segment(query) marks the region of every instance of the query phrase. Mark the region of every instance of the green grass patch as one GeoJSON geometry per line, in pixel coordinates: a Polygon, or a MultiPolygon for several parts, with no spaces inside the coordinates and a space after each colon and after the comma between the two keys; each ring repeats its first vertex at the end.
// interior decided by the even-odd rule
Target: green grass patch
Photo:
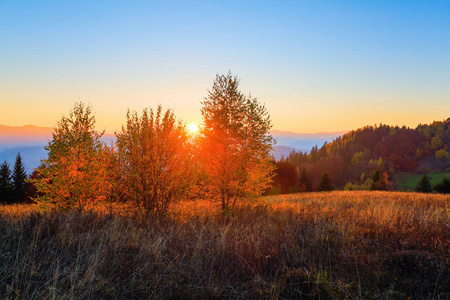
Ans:
{"type": "MultiPolygon", "coordinates": [[[[396,176],[397,182],[398,187],[399,187],[403,190],[407,191],[414,190],[417,184],[420,180],[423,175],[423,174],[400,173],[399,172],[396,176]]],[[[450,173],[448,172],[439,172],[435,173],[427,173],[430,178],[431,184],[434,185],[440,182],[446,177],[450,177],[450,173]]]]}

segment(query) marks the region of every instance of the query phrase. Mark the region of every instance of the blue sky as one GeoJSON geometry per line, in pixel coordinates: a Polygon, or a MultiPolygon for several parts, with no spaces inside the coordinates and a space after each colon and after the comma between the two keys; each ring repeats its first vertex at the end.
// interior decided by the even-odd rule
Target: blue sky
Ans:
{"type": "Polygon", "coordinates": [[[173,108],[177,116],[186,122],[201,123],[200,102],[207,94],[216,74],[224,74],[230,71],[241,79],[241,90],[257,98],[267,106],[276,129],[300,132],[342,131],[382,122],[387,124],[412,126],[450,117],[450,1],[160,1],[6,1],[0,2],[0,124],[53,126],[68,111],[75,101],[90,103],[96,113],[98,126],[109,131],[118,130],[124,121],[127,108],[137,110],[162,104],[164,108],[173,108]]]}

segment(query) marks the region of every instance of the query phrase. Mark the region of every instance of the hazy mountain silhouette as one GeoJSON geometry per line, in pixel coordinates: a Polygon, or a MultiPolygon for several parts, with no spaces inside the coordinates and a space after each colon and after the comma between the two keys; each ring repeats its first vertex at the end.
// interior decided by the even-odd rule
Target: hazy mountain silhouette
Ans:
{"type": "Polygon", "coordinates": [[[6,160],[9,165],[11,170],[13,169],[16,157],[19,152],[20,152],[22,158],[22,162],[25,168],[27,175],[30,175],[33,171],[33,169],[39,166],[41,159],[47,158],[47,152],[43,146],[24,146],[18,147],[10,148],[0,151],[0,163],[6,160]]]}
{"type": "Polygon", "coordinates": [[[52,137],[53,128],[49,127],[40,127],[32,125],[18,126],[10,126],[0,125],[0,150],[4,150],[9,148],[13,148],[21,146],[45,146],[52,137]]]}
{"type": "Polygon", "coordinates": [[[270,132],[277,142],[276,146],[285,146],[289,147],[294,148],[298,151],[309,152],[311,148],[317,145],[319,148],[326,142],[330,142],[336,138],[348,132],[349,131],[333,132],[322,132],[314,134],[303,134],[286,131],[272,130],[270,132]]]}

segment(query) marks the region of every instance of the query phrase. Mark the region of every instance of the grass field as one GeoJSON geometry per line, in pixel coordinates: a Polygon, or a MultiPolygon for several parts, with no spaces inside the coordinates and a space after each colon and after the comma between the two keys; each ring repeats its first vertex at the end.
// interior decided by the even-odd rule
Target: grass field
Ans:
{"type": "MultiPolygon", "coordinates": [[[[397,176],[397,184],[402,190],[409,191],[413,191],[423,175],[412,174],[408,173],[399,173],[395,176],[397,176]]],[[[430,177],[430,181],[432,185],[434,185],[442,181],[445,177],[449,178],[450,177],[450,173],[446,172],[439,172],[437,173],[429,173],[428,176],[430,177]]]]}
{"type": "Polygon", "coordinates": [[[450,196],[412,193],[351,191],[343,192],[295,194],[267,197],[244,205],[225,215],[220,212],[218,205],[201,200],[178,203],[172,206],[169,216],[163,221],[140,219],[122,206],[104,207],[92,212],[41,215],[33,206],[20,205],[0,207],[0,299],[209,299],[218,298],[265,299],[449,299],[450,292],[450,196]]]}

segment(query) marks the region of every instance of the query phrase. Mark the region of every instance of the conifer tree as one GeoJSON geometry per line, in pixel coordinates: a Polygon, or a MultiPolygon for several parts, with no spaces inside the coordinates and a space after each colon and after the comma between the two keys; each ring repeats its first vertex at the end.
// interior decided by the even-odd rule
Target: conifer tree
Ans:
{"type": "Polygon", "coordinates": [[[11,171],[9,167],[9,164],[5,161],[1,164],[0,169],[0,203],[7,203],[7,204],[11,203],[12,197],[12,192],[11,175],[11,171]]]}
{"type": "Polygon", "coordinates": [[[26,191],[26,183],[27,175],[25,169],[23,165],[22,160],[20,153],[18,153],[16,157],[16,158],[12,175],[13,190],[14,198],[14,202],[22,202],[26,191]]]}
{"type": "Polygon", "coordinates": [[[331,182],[331,180],[328,174],[329,173],[325,173],[323,177],[322,178],[321,182],[319,183],[318,190],[321,191],[332,191],[334,188],[331,182]]]}
{"type": "Polygon", "coordinates": [[[432,191],[432,186],[430,180],[430,178],[426,175],[428,174],[424,174],[421,179],[416,186],[415,190],[416,192],[425,193],[431,193],[432,191]]]}
{"type": "Polygon", "coordinates": [[[312,191],[312,186],[311,182],[308,177],[304,168],[301,176],[299,182],[300,191],[303,192],[308,192],[312,191]]]}
{"type": "Polygon", "coordinates": [[[378,183],[381,178],[381,174],[380,170],[376,170],[373,175],[372,177],[372,181],[370,186],[370,190],[377,190],[378,183]]]}
{"type": "Polygon", "coordinates": [[[434,185],[433,189],[438,193],[449,194],[450,192],[450,180],[447,178],[445,176],[441,182],[434,185]]]}

